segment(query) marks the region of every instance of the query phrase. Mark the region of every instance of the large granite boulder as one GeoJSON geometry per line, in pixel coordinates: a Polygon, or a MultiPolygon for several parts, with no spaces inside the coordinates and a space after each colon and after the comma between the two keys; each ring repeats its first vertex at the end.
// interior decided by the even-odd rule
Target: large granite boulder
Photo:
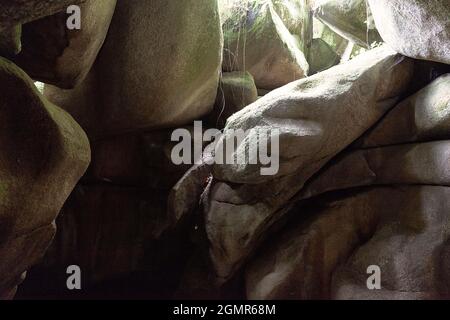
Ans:
{"type": "Polygon", "coordinates": [[[448,249],[449,231],[448,220],[449,208],[447,199],[450,188],[437,186],[409,186],[407,187],[386,187],[369,189],[347,194],[336,199],[331,197],[319,198],[311,203],[295,209],[298,215],[310,214],[298,222],[291,223],[277,234],[276,240],[267,246],[268,250],[260,250],[256,257],[246,269],[246,289],[248,299],[392,299],[442,298],[448,295],[449,282],[446,273],[448,269],[448,249]],[[381,271],[381,290],[369,290],[366,283],[370,275],[366,272],[369,266],[378,266],[381,271]]]}
{"type": "Polygon", "coordinates": [[[233,274],[261,239],[268,227],[282,216],[291,199],[302,187],[307,180],[331,159],[377,122],[397,101],[399,96],[406,88],[411,78],[413,63],[408,59],[402,57],[383,47],[368,52],[345,64],[340,65],[303,80],[295,82],[272,92],[229,118],[226,128],[216,147],[220,150],[231,134],[231,129],[251,129],[235,150],[234,157],[243,157],[246,152],[246,141],[252,141],[254,135],[268,126],[273,129],[278,129],[279,147],[279,171],[274,175],[261,175],[262,165],[247,162],[239,164],[213,164],[214,179],[211,184],[210,191],[205,198],[205,215],[206,227],[210,243],[211,256],[219,278],[226,279],[233,274]]]}
{"type": "Polygon", "coordinates": [[[19,56],[14,58],[14,62],[24,69],[33,79],[67,89],[71,89],[82,82],[91,68],[106,37],[116,4],[116,0],[89,0],[80,6],[81,12],[81,29],[69,30],[66,25],[68,17],[65,11],[24,25],[22,39],[23,49],[19,56]]]}
{"type": "Polygon", "coordinates": [[[410,1],[396,0],[369,0],[370,7],[377,27],[384,41],[388,43],[394,50],[412,58],[428,60],[450,64],[450,7],[447,0],[430,0],[426,1],[414,0],[410,1]]]}
{"type": "Polygon", "coordinates": [[[60,90],[54,87],[46,86],[45,95],[52,101],[69,111],[88,133],[93,137],[184,125],[207,114],[212,110],[217,92],[222,58],[222,34],[216,1],[202,0],[193,0],[180,2],[130,0],[118,2],[106,41],[90,74],[85,81],[73,90],[60,90]]]}
{"type": "Polygon", "coordinates": [[[130,275],[134,272],[142,271],[147,267],[156,266],[158,261],[144,260],[148,254],[158,254],[148,250],[167,228],[168,222],[166,212],[165,193],[151,188],[108,184],[79,184],[69,198],[57,220],[58,232],[41,266],[41,272],[45,274],[52,273],[60,275],[65,266],[72,264],[80,266],[83,271],[84,286],[88,288],[107,280],[130,275]]]}
{"type": "Polygon", "coordinates": [[[0,227],[1,231],[0,242],[0,296],[13,291],[23,273],[41,258],[51,241],[55,231],[53,222],[75,185],[86,169],[90,160],[89,143],[85,134],[69,114],[49,102],[39,93],[31,79],[20,68],[0,57],[0,103],[1,109],[0,128],[0,227]]]}
{"type": "Polygon", "coordinates": [[[264,89],[275,89],[295,80],[305,77],[308,73],[309,67],[304,54],[301,50],[301,44],[289,31],[283,23],[271,1],[248,1],[244,6],[240,3],[231,8],[233,14],[223,23],[224,35],[224,48],[223,71],[249,71],[255,79],[256,87],[264,89]]]}
{"type": "Polygon", "coordinates": [[[370,48],[373,42],[381,42],[381,38],[375,27],[370,9],[367,5],[366,0],[321,0],[316,3],[315,10],[315,17],[331,28],[331,29],[345,38],[363,47],[370,48]]]}

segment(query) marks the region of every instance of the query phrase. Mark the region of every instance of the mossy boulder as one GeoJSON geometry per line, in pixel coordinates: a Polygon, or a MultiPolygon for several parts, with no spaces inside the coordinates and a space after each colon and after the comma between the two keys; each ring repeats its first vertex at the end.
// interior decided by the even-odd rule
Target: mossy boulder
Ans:
{"type": "MultiPolygon", "coordinates": [[[[448,273],[449,268],[450,210],[450,188],[442,186],[419,186],[376,188],[366,192],[368,202],[364,201],[357,205],[353,205],[348,208],[356,214],[368,212],[379,216],[374,232],[368,236],[366,241],[356,248],[348,258],[341,260],[338,268],[334,271],[331,286],[331,299],[350,300],[356,299],[369,300],[413,300],[448,299],[450,285],[448,273]],[[367,270],[370,265],[375,265],[379,267],[381,272],[381,290],[369,290],[367,285],[368,275],[367,270]]],[[[342,230],[343,224],[334,231],[342,230]]]]}
{"type": "Polygon", "coordinates": [[[365,0],[321,0],[316,3],[314,11],[315,17],[331,28],[331,29],[345,38],[363,47],[369,48],[373,42],[380,42],[381,38],[375,26],[370,9],[367,5],[365,0]]]}
{"type": "Polygon", "coordinates": [[[320,38],[326,42],[339,56],[343,55],[349,43],[349,40],[341,36],[332,30],[326,25],[319,20],[315,18],[313,20],[313,38],[316,39],[320,38]]]}
{"type": "Polygon", "coordinates": [[[68,15],[65,11],[34,21],[23,26],[23,49],[19,56],[14,58],[14,62],[22,68],[35,80],[55,85],[62,88],[69,89],[73,88],[83,80],[91,68],[106,37],[116,4],[116,0],[88,0],[80,6],[81,12],[81,29],[69,30],[66,25],[68,15]]]}
{"type": "Polygon", "coordinates": [[[206,115],[212,110],[216,98],[222,59],[223,40],[217,2],[208,0],[168,1],[160,0],[152,1],[128,0],[118,2],[107,38],[94,66],[86,80],[73,90],[61,90],[55,87],[45,86],[45,96],[70,112],[88,133],[92,137],[101,137],[123,133],[173,127],[192,123],[192,121],[206,115]]]}
{"type": "Polygon", "coordinates": [[[77,182],[86,170],[90,160],[89,142],[84,132],[69,114],[49,102],[39,93],[31,79],[19,68],[7,60],[0,58],[0,203],[0,296],[12,291],[17,284],[21,274],[38,261],[43,255],[55,232],[53,222],[77,182]]]}
{"type": "Polygon", "coordinates": [[[246,6],[239,5],[232,8],[232,14],[224,23],[224,53],[223,70],[227,72],[236,71],[249,71],[255,79],[256,87],[264,89],[274,89],[304,77],[308,74],[309,67],[304,54],[300,48],[301,44],[289,31],[283,23],[271,1],[249,1],[246,6]]]}

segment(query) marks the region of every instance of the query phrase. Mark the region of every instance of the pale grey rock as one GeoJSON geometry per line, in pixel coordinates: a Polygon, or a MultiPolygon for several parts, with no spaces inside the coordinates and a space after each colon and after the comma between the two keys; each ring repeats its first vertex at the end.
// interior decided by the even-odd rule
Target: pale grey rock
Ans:
{"type": "Polygon", "coordinates": [[[425,141],[446,139],[450,138],[450,74],[445,74],[435,80],[427,86],[412,96],[403,101],[391,111],[386,116],[378,125],[367,133],[362,139],[362,147],[370,147],[420,141],[425,141]]]}
{"type": "MultiPolygon", "coordinates": [[[[332,284],[332,298],[337,299],[436,299],[448,297],[450,285],[448,281],[448,261],[450,230],[449,218],[450,208],[450,188],[437,186],[418,186],[402,188],[395,192],[386,192],[384,197],[379,199],[378,203],[383,204],[379,209],[385,216],[378,224],[375,234],[356,250],[348,261],[335,271],[332,284]],[[368,277],[367,268],[371,265],[377,265],[381,271],[381,283],[382,291],[368,290],[366,282],[368,277]]],[[[374,206],[369,207],[360,207],[360,210],[374,210],[374,206]]]]}

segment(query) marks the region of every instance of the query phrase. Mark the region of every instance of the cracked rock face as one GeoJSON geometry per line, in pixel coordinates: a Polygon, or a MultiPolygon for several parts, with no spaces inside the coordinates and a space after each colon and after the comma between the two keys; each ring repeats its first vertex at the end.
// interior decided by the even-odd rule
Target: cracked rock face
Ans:
{"type": "Polygon", "coordinates": [[[86,169],[90,160],[89,143],[85,134],[69,114],[49,102],[38,92],[31,79],[19,68],[5,59],[0,58],[0,103],[1,109],[0,150],[0,225],[1,231],[0,246],[0,296],[17,287],[19,276],[41,258],[53,237],[55,230],[53,222],[75,185],[86,169]]]}

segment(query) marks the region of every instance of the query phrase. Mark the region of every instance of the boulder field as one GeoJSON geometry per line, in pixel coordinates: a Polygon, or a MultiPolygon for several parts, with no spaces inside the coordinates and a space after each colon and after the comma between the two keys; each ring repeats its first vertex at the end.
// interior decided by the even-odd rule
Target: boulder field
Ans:
{"type": "Polygon", "coordinates": [[[98,0],[60,1],[12,0],[0,2],[0,299],[78,298],[287,299],[450,299],[450,8],[446,0],[184,0],[98,0]],[[65,288],[68,265],[78,265],[83,273],[83,290],[74,295],[65,288]],[[68,28],[67,19],[79,19],[80,29],[68,28]],[[67,11],[69,4],[81,9],[79,17],[67,11]],[[370,276],[373,270],[380,278],[370,276]]]}

